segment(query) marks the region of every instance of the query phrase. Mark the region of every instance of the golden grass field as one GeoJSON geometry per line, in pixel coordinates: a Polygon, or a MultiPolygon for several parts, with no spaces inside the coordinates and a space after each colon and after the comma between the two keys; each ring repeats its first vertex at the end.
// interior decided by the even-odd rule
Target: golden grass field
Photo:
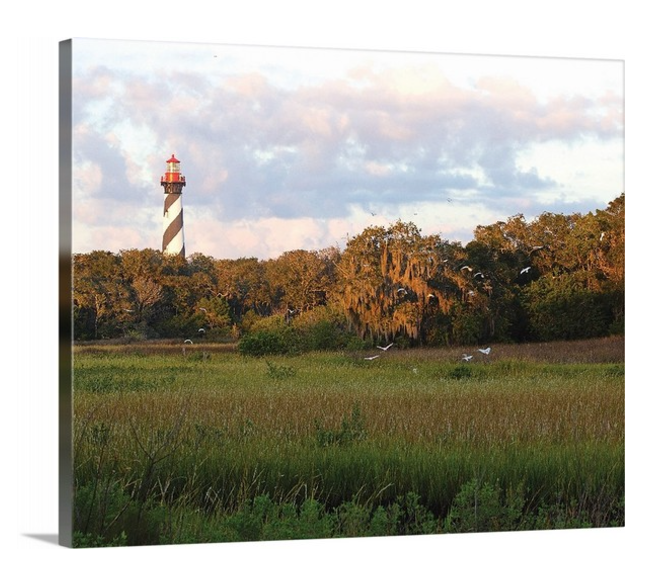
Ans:
{"type": "MultiPolygon", "coordinates": [[[[354,503],[368,515],[366,534],[380,534],[388,529],[370,529],[373,516],[415,494],[433,524],[404,530],[405,525],[392,525],[391,533],[454,531],[453,517],[469,483],[493,489],[503,508],[494,530],[617,525],[624,523],[624,338],[614,337],[596,340],[494,346],[487,357],[473,348],[418,349],[359,352],[328,352],[261,358],[239,356],[233,345],[171,342],[77,344],[74,348],[74,476],[79,496],[75,508],[75,529],[108,541],[124,532],[128,543],[268,539],[273,533],[230,531],[228,523],[262,497],[277,507],[292,506],[299,512],[308,500],[320,505],[319,518],[337,514],[346,503],[354,503]],[[519,494],[520,515],[502,518],[504,511],[514,509],[519,494]],[[169,527],[157,519],[159,510],[168,511],[169,527]],[[475,354],[471,362],[460,361],[463,353],[475,354]],[[147,518],[160,529],[142,527],[147,518]],[[364,360],[379,352],[377,360],[364,360]]],[[[340,521],[334,526],[340,535],[354,534],[340,521]]],[[[482,530],[471,523],[468,530],[482,530]]]]}

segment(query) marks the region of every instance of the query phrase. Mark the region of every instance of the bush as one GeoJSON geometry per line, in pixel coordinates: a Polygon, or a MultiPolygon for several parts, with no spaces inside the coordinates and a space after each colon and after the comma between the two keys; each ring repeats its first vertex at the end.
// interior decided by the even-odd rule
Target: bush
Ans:
{"type": "Polygon", "coordinates": [[[261,318],[253,316],[243,323],[244,334],[238,346],[239,351],[244,355],[261,356],[272,354],[289,354],[313,351],[338,350],[356,345],[358,339],[346,329],[344,316],[336,309],[325,306],[320,306],[295,317],[288,324],[281,314],[261,318]]]}
{"type": "Polygon", "coordinates": [[[127,537],[124,532],[110,540],[108,540],[102,536],[93,534],[85,534],[79,531],[75,531],[73,534],[72,548],[89,548],[112,547],[121,547],[127,545],[127,537]]]}
{"type": "Polygon", "coordinates": [[[282,365],[276,365],[266,361],[268,369],[267,376],[277,380],[281,380],[295,376],[296,372],[292,366],[282,365]]]}
{"type": "Polygon", "coordinates": [[[472,376],[472,371],[471,367],[465,364],[464,364],[453,367],[445,374],[446,378],[458,380],[469,378],[472,376]]]}
{"type": "Polygon", "coordinates": [[[521,491],[516,491],[503,497],[499,487],[488,483],[481,484],[476,478],[464,484],[454,500],[449,513],[445,521],[445,528],[446,532],[462,533],[467,532],[480,532],[517,530],[522,517],[525,502],[521,491]]]}
{"type": "Polygon", "coordinates": [[[161,530],[166,512],[161,508],[136,499],[122,489],[119,483],[108,478],[100,478],[96,481],[77,486],[74,499],[74,524],[73,547],[91,547],[159,544],[161,530]]]}
{"type": "Polygon", "coordinates": [[[302,351],[336,350],[346,348],[355,336],[348,331],[344,314],[340,308],[333,306],[318,306],[295,317],[292,322],[298,347],[302,351]]]}
{"type": "Polygon", "coordinates": [[[485,316],[471,309],[461,306],[456,306],[453,312],[451,320],[451,328],[452,334],[451,343],[458,345],[472,345],[479,344],[485,337],[486,321],[485,316]]]}
{"type": "Polygon", "coordinates": [[[195,315],[186,315],[179,314],[164,318],[159,322],[154,324],[154,331],[158,337],[165,338],[176,338],[181,337],[186,338],[191,337],[192,333],[197,331],[200,326],[200,318],[195,315]]]}
{"type": "Polygon", "coordinates": [[[266,331],[260,331],[253,333],[247,334],[238,342],[238,350],[242,355],[261,356],[272,354],[287,354],[290,348],[284,335],[280,332],[266,331]]]}
{"type": "Polygon", "coordinates": [[[527,286],[524,292],[524,304],[527,314],[530,338],[537,341],[584,339],[609,335],[612,319],[610,301],[605,294],[586,290],[571,277],[565,279],[560,276],[557,280],[541,278],[527,286]]]}
{"type": "Polygon", "coordinates": [[[358,405],[354,404],[349,420],[344,416],[339,429],[323,429],[317,419],[315,422],[317,442],[319,446],[324,447],[332,445],[344,445],[354,443],[366,439],[366,434],[364,418],[358,405]]]}

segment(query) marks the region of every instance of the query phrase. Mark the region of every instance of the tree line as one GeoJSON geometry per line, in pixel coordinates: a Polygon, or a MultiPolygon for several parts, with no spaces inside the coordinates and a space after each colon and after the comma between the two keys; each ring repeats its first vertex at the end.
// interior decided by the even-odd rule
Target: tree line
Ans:
{"type": "Polygon", "coordinates": [[[402,345],[449,345],[558,340],[601,336],[624,333],[625,197],[623,193],[602,210],[584,214],[544,213],[528,223],[522,213],[474,230],[473,239],[465,245],[434,235],[424,236],[414,223],[398,221],[389,226],[370,226],[347,242],[346,248],[331,247],[316,251],[292,250],[268,261],[255,258],[217,259],[198,253],[184,259],[151,249],[73,254],[73,319],[75,340],[111,338],[204,338],[210,340],[235,340],[267,350],[271,344],[308,340],[309,348],[340,347],[390,341],[402,345]]]}

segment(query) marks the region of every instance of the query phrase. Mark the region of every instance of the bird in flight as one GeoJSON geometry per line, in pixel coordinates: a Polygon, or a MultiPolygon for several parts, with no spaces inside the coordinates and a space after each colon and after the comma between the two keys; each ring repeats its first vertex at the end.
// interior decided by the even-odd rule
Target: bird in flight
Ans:
{"type": "Polygon", "coordinates": [[[199,328],[198,333],[205,333],[205,329],[203,328],[199,328]]]}
{"type": "Polygon", "coordinates": [[[376,356],[366,357],[363,359],[367,360],[373,360],[379,357],[379,355],[374,355],[376,356]]]}
{"type": "Polygon", "coordinates": [[[185,345],[186,343],[193,344],[192,340],[190,339],[185,339],[184,341],[185,345]]]}
{"type": "Polygon", "coordinates": [[[490,353],[491,349],[491,347],[489,347],[482,349],[483,348],[478,349],[478,351],[485,355],[487,355],[490,353]]]}
{"type": "Polygon", "coordinates": [[[377,348],[382,350],[383,351],[387,351],[393,344],[394,343],[390,343],[390,344],[384,347],[380,346],[377,346],[377,348]]]}
{"type": "Polygon", "coordinates": [[[470,266],[466,265],[465,265],[461,267],[461,270],[467,270],[472,272],[472,268],[470,266]]]}
{"type": "Polygon", "coordinates": [[[462,356],[462,360],[466,361],[466,362],[470,361],[473,357],[474,356],[470,355],[464,353],[462,356]]]}
{"type": "Polygon", "coordinates": [[[529,266],[524,268],[520,271],[520,274],[528,273],[529,271],[529,270],[533,267],[529,266]]]}

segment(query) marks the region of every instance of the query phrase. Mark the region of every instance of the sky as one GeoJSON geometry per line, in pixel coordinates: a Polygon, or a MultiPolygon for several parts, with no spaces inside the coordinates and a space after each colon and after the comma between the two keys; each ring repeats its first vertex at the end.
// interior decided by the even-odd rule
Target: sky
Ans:
{"type": "Polygon", "coordinates": [[[182,195],[186,255],[197,252],[217,258],[275,258],[287,250],[339,247],[370,225],[388,226],[398,220],[413,221],[424,235],[439,234],[443,239],[468,243],[475,228],[523,213],[529,221],[546,211],[555,213],[594,212],[624,192],[624,64],[623,60],[519,57],[423,52],[273,47],[267,46],[74,38],[73,45],[73,252],[161,247],[163,195],[160,179],[172,154],[178,158],[187,181],[182,195]]]}

